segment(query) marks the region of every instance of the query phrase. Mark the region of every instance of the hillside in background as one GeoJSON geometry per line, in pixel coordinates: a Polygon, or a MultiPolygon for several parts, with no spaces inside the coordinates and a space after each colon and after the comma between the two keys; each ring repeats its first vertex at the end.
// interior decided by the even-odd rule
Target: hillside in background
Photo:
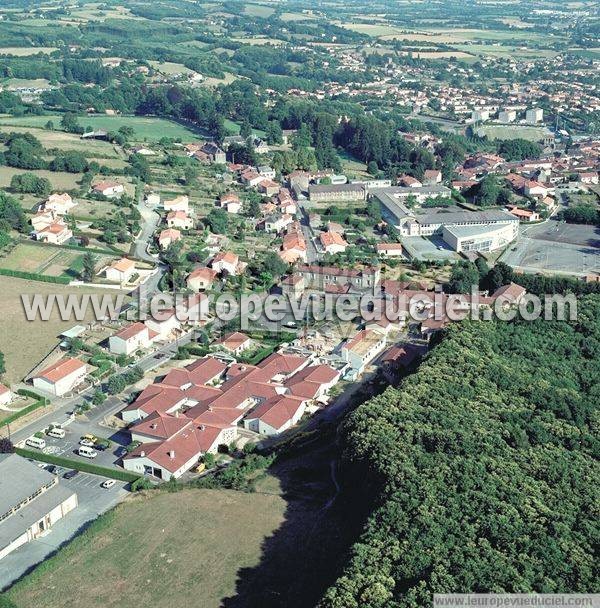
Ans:
{"type": "Polygon", "coordinates": [[[581,299],[578,322],[475,323],[453,327],[447,339],[434,350],[416,374],[410,376],[398,390],[392,388],[356,409],[343,429],[348,478],[365,483],[363,491],[377,494],[378,504],[353,550],[344,573],[321,601],[322,608],[387,608],[431,605],[433,592],[598,592],[598,562],[594,555],[599,533],[598,405],[600,401],[600,298],[591,296],[581,299]]]}

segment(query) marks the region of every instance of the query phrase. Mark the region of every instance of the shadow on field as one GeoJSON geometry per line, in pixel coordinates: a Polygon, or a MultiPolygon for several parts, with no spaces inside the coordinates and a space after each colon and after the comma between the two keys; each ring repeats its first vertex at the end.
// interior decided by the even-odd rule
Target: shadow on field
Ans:
{"type": "MultiPolygon", "coordinates": [[[[333,427],[327,428],[323,427],[277,461],[268,472],[280,482],[281,494],[287,503],[284,522],[274,534],[263,542],[260,563],[254,567],[241,569],[238,573],[236,595],[222,601],[222,608],[312,608],[339,575],[347,559],[349,549],[361,531],[371,506],[364,496],[353,496],[348,489],[339,489],[337,472],[339,452],[333,427]]],[[[344,488],[351,488],[352,484],[345,483],[344,488]]]]}

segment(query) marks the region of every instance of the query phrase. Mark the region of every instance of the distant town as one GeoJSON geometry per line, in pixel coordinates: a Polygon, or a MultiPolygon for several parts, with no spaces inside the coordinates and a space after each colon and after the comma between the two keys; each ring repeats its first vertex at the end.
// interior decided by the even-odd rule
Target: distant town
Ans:
{"type": "MultiPolygon", "coordinates": [[[[563,351],[536,334],[515,322],[513,335],[479,337],[471,332],[503,332],[493,311],[523,311],[542,295],[571,297],[583,311],[579,325],[559,318],[553,330],[568,342],[595,317],[587,312],[600,290],[600,60],[597,3],[407,3],[218,2],[12,2],[0,8],[0,357],[0,591],[0,607],[64,606],[56,589],[59,580],[75,581],[67,557],[77,550],[90,579],[110,566],[101,548],[106,543],[133,591],[93,593],[81,582],[67,582],[66,593],[111,605],[166,605],[139,594],[169,572],[173,545],[201,570],[214,559],[225,564],[213,583],[199,582],[208,606],[221,606],[226,592],[246,606],[424,606],[415,581],[427,580],[427,590],[466,590],[465,579],[436,587],[427,565],[418,574],[403,564],[386,575],[398,587],[376,592],[362,578],[354,540],[336,519],[337,497],[348,490],[349,469],[376,505],[407,495],[409,445],[424,443],[411,468],[428,478],[427,457],[448,449],[442,469],[463,447],[443,434],[460,419],[431,413],[464,398],[488,404],[507,388],[511,361],[495,359],[494,348],[521,361],[527,348],[592,361],[595,355],[563,351]],[[213,537],[176,535],[193,517],[215,523],[227,511],[220,500],[255,520],[265,512],[265,524],[251,548],[214,547],[213,537]],[[306,536],[309,549],[295,557],[307,570],[295,581],[269,569],[285,554],[275,531],[296,507],[311,513],[294,542],[306,536]],[[457,349],[456,372],[439,373],[439,396],[421,425],[401,420],[431,379],[431,360],[444,370],[443,349],[457,349]],[[132,551],[158,560],[137,576],[104,531],[125,521],[136,536],[132,551]],[[313,307],[294,313],[297,304],[326,297],[341,304],[369,296],[371,314],[326,319],[313,307]],[[483,399],[476,382],[445,392],[448,383],[470,377],[479,356],[498,392],[483,399]],[[251,294],[259,304],[276,295],[287,302],[276,322],[245,304],[251,294]],[[183,505],[190,491],[204,497],[172,528],[154,520],[183,505]],[[126,510],[136,503],[153,534],[165,534],[161,550],[151,546],[126,510]],[[432,306],[433,299],[493,321],[485,331],[473,320],[460,321],[432,306]],[[34,299],[71,303],[28,321],[26,310],[34,299]],[[313,561],[321,525],[336,557],[313,561]],[[83,297],[117,303],[113,310],[77,309],[83,297]],[[385,313],[387,302],[407,297],[414,305],[393,316],[385,313]],[[225,294],[241,303],[237,316],[226,316],[225,294]],[[250,495],[289,503],[246,505],[250,495]],[[148,314],[155,298],[163,301],[161,316],[148,314]],[[246,579],[262,552],[264,570],[246,579]],[[462,330],[473,350],[459,351],[462,330]],[[274,534],[275,558],[269,559],[268,535],[274,534]],[[381,453],[387,437],[404,434],[381,453]],[[338,578],[343,570],[357,587],[338,578]]],[[[517,410],[543,406],[529,403],[497,413],[515,450],[534,440],[556,447],[569,433],[550,441],[547,421],[517,432],[517,410]]],[[[588,585],[539,584],[539,578],[514,585],[515,590],[588,592],[588,585]]],[[[561,410],[589,389],[568,376],[561,410]]],[[[395,561],[410,543],[405,528],[385,559],[395,561]]],[[[172,601],[190,607],[191,597],[177,585],[172,601]]],[[[584,437],[584,414],[564,416],[584,437]]],[[[540,386],[558,376],[540,365],[540,386]]],[[[472,588],[514,590],[498,581],[472,588]]],[[[212,524],[223,539],[231,519],[212,524]]],[[[357,511],[376,512],[353,497],[357,511]]],[[[365,546],[378,527],[370,520],[365,546]]],[[[473,422],[481,433],[490,420],[473,422]]]]}

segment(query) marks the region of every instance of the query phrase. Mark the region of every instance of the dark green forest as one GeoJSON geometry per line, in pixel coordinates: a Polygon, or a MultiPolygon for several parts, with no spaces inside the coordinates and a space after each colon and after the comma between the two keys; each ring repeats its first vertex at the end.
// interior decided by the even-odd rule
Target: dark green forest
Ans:
{"type": "Polygon", "coordinates": [[[347,482],[363,484],[362,492],[372,494],[375,506],[362,535],[353,548],[344,572],[321,600],[321,608],[384,608],[431,606],[433,592],[599,592],[598,562],[595,553],[599,538],[600,443],[597,435],[600,398],[600,297],[592,295],[581,298],[577,322],[464,323],[454,326],[415,373],[397,389],[392,388],[356,409],[342,428],[347,482]]]}

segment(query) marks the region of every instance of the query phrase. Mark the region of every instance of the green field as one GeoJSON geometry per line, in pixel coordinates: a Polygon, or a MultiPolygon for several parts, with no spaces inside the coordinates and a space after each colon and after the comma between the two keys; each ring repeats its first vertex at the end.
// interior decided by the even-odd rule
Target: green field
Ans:
{"type": "Polygon", "coordinates": [[[57,50],[57,47],[0,47],[0,55],[27,56],[35,55],[39,53],[50,54],[57,50]]]}
{"type": "Polygon", "coordinates": [[[0,166],[0,188],[6,188],[10,185],[12,177],[17,174],[32,173],[39,177],[46,178],[51,182],[53,190],[73,190],[79,187],[78,181],[81,179],[82,175],[78,174],[63,172],[55,172],[44,170],[28,170],[20,169],[4,166],[0,166]]]}
{"type": "Polygon", "coordinates": [[[109,513],[6,593],[18,608],[41,606],[45,608],[87,608],[91,603],[108,608],[167,607],[171,606],[217,608],[225,598],[236,594],[236,581],[241,570],[255,566],[260,560],[263,542],[282,523],[285,503],[280,496],[227,491],[187,490],[175,495],[165,492],[134,496],[109,513]]]}
{"type": "MultiPolygon", "coordinates": [[[[79,123],[83,126],[89,126],[94,130],[117,131],[120,127],[127,126],[133,128],[135,132],[135,138],[141,141],[157,141],[164,137],[179,139],[183,141],[193,141],[197,139],[194,133],[184,126],[172,121],[160,118],[150,117],[126,116],[88,115],[79,118],[79,123]]],[[[47,116],[29,116],[0,118],[0,125],[13,125],[27,127],[43,127],[50,119],[58,129],[62,117],[58,115],[47,116]]]]}
{"type": "Polygon", "coordinates": [[[549,131],[544,127],[540,127],[521,125],[485,125],[476,129],[479,136],[486,136],[490,139],[515,139],[520,138],[535,142],[540,142],[549,131]]]}

